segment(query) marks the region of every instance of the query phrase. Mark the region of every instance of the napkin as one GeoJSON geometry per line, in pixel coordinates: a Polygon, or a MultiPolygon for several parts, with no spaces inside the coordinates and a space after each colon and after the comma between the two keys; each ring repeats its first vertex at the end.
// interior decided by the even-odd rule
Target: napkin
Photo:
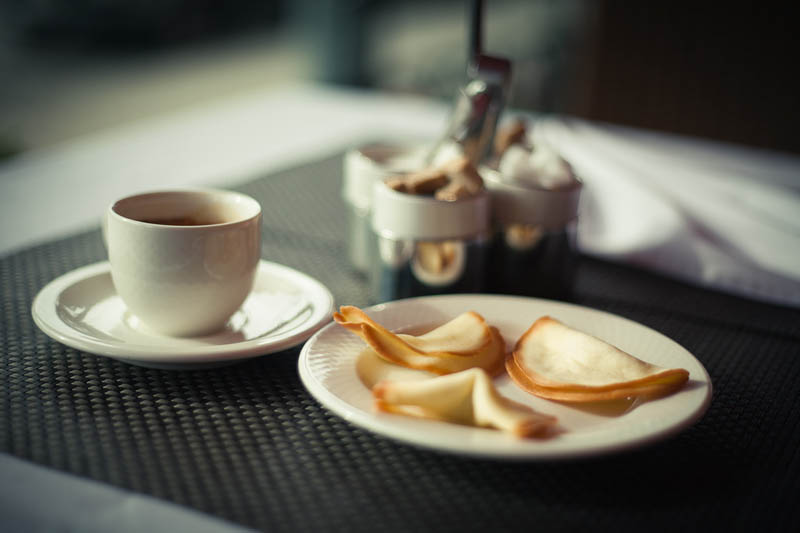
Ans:
{"type": "Polygon", "coordinates": [[[569,161],[584,184],[578,231],[578,248],[587,254],[638,265],[695,284],[766,302],[800,307],[800,158],[730,145],[563,118],[543,118],[533,126],[533,142],[550,144],[569,161]]]}

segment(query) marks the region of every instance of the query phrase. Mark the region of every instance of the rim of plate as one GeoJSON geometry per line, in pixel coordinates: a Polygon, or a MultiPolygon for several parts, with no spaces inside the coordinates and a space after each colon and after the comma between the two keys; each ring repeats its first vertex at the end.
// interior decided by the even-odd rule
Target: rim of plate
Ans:
{"type": "Polygon", "coordinates": [[[192,345],[179,346],[171,345],[157,346],[116,342],[106,342],[76,330],[62,320],[57,314],[55,304],[62,291],[76,283],[94,276],[110,273],[110,265],[107,260],[80,267],[57,277],[42,288],[34,299],[31,310],[34,322],[45,334],[67,346],[94,354],[124,359],[171,363],[190,363],[237,359],[269,354],[296,346],[323,327],[330,319],[334,306],[334,299],[330,291],[320,282],[306,274],[286,266],[261,259],[259,265],[258,275],[272,275],[284,278],[301,288],[304,294],[310,294],[314,303],[312,315],[304,322],[305,326],[275,337],[264,337],[228,344],[202,346],[192,345]]]}

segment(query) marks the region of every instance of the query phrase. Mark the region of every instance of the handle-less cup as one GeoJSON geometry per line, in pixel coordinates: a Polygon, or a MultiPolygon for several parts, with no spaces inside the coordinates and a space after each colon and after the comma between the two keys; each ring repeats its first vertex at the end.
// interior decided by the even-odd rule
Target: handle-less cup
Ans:
{"type": "Polygon", "coordinates": [[[370,278],[372,300],[377,303],[404,298],[437,294],[476,293],[483,291],[486,257],[489,243],[490,197],[484,189],[474,196],[452,201],[444,201],[425,196],[413,195],[393,190],[382,181],[373,186],[373,208],[371,217],[373,254],[373,263],[370,278]]]}
{"type": "Polygon", "coordinates": [[[570,299],[578,265],[578,257],[576,243],[579,205],[582,183],[574,176],[570,183],[554,188],[547,188],[515,180],[493,169],[484,167],[481,172],[492,201],[493,240],[490,252],[492,259],[487,268],[487,289],[492,292],[559,299],[570,299]]]}
{"type": "Polygon", "coordinates": [[[372,235],[370,222],[373,188],[375,183],[390,177],[417,170],[423,167],[429,149],[424,146],[395,143],[371,143],[348,151],[344,157],[342,195],[347,207],[348,244],[348,256],[352,267],[359,273],[368,274],[371,265],[370,242],[372,235]]]}
{"type": "Polygon", "coordinates": [[[118,200],[109,207],[103,224],[114,286],[131,313],[152,330],[171,336],[194,336],[212,333],[223,328],[231,316],[243,303],[252,289],[261,251],[261,206],[253,198],[239,193],[216,190],[176,190],[141,194],[118,200]]]}

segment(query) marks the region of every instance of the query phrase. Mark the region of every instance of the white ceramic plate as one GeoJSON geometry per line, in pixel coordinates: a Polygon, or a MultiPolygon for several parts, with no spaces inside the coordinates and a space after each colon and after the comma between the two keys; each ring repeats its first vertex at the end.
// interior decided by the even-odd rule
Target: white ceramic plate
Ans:
{"type": "Polygon", "coordinates": [[[596,455],[630,449],[668,437],[689,426],[701,417],[710,403],[712,385],[706,370],[687,350],[658,332],[627,319],[604,312],[565,303],[521,297],[486,295],[443,295],[402,300],[372,307],[365,311],[375,320],[393,330],[408,330],[441,324],[468,310],[474,310],[500,330],[510,351],[520,335],[540,316],[549,315],[573,327],[603,339],[646,361],[668,367],[682,367],[690,372],[689,382],[684,389],[670,396],[638,405],[623,414],[600,414],[535,397],[521,390],[504,374],[495,381],[502,395],[558,417],[563,432],[547,440],[520,439],[498,431],[374,412],[370,390],[363,384],[356,373],[355,362],[364,345],[360,339],[333,322],[315,334],[303,347],[299,360],[299,372],[305,386],[320,403],[341,417],[368,430],[413,445],[463,455],[509,459],[542,460],[596,455]]]}
{"type": "Polygon", "coordinates": [[[143,366],[178,369],[216,366],[283,350],[300,344],[331,319],[334,298],[325,286],[306,275],[288,267],[261,260],[252,293],[233,316],[224,330],[209,336],[186,338],[169,337],[150,330],[129,313],[114,288],[108,262],[101,262],[77,269],[54,280],[40,291],[33,303],[32,314],[37,326],[55,340],[77,349],[143,366]]]}

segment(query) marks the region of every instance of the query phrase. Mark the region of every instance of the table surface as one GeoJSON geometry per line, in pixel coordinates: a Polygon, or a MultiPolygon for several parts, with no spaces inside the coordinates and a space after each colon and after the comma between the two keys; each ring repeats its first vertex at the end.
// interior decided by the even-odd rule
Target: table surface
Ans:
{"type": "MultiPolygon", "coordinates": [[[[768,305],[694,287],[633,268],[582,257],[572,301],[635,320],[670,337],[691,351],[709,371],[715,389],[708,413],[691,428],[666,441],[631,452],[590,459],[545,463],[508,463],[451,456],[399,444],[353,426],[325,410],[305,391],[296,372],[299,347],[215,370],[169,371],[143,368],[71,349],[45,336],[32,322],[29,308],[37,291],[56,276],[106,257],[97,227],[65,238],[11,252],[0,259],[0,452],[57,470],[191,508],[237,524],[270,531],[560,530],[673,531],[679,528],[787,531],[800,526],[796,495],[800,493],[800,399],[796,384],[800,375],[800,310],[768,305]]],[[[331,289],[338,304],[366,305],[369,300],[365,281],[347,267],[343,206],[340,199],[341,153],[314,162],[259,177],[233,187],[256,197],[264,207],[263,257],[310,274],[331,289]]]]}

